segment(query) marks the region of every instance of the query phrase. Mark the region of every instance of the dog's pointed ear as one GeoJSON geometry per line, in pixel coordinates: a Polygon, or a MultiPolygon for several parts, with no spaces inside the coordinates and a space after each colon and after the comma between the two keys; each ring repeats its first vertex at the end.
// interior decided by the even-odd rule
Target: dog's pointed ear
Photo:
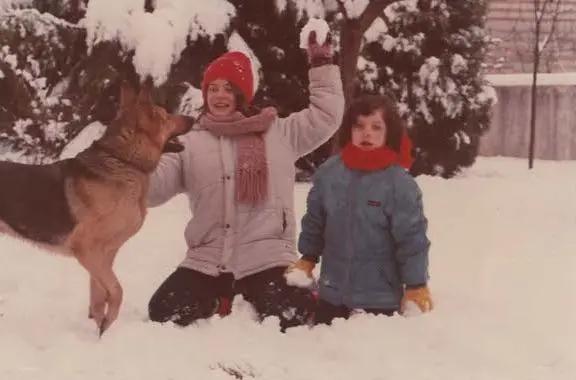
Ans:
{"type": "Polygon", "coordinates": [[[127,81],[123,80],[120,85],[120,92],[119,109],[122,110],[128,108],[133,105],[137,98],[137,94],[133,87],[127,81]]]}

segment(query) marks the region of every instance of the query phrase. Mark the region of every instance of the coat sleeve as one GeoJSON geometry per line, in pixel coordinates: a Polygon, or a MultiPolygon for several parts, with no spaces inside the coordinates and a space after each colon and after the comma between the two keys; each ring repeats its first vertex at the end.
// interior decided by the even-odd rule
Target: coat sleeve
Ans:
{"type": "Polygon", "coordinates": [[[298,249],[304,258],[310,261],[318,262],[324,248],[324,232],[326,220],[326,214],[323,203],[321,189],[319,182],[316,176],[307,197],[307,207],[306,212],[301,221],[301,230],[298,242],[298,249]]]}
{"type": "Polygon", "coordinates": [[[310,101],[309,107],[301,111],[293,113],[284,118],[280,118],[277,123],[281,134],[288,141],[297,159],[313,151],[330,139],[340,126],[342,120],[344,108],[344,98],[340,70],[337,65],[330,64],[309,69],[309,79],[310,101]]]}
{"type": "Polygon", "coordinates": [[[154,207],[162,205],[176,195],[184,192],[183,164],[181,155],[179,154],[170,153],[163,155],[157,168],[150,176],[150,185],[148,195],[148,207],[154,207]]]}
{"type": "Polygon", "coordinates": [[[393,237],[396,244],[396,257],[399,264],[403,284],[410,286],[427,284],[429,276],[428,271],[430,242],[427,236],[428,221],[424,213],[421,190],[416,182],[408,173],[403,170],[394,181],[393,198],[393,209],[391,217],[391,228],[393,237]]]}

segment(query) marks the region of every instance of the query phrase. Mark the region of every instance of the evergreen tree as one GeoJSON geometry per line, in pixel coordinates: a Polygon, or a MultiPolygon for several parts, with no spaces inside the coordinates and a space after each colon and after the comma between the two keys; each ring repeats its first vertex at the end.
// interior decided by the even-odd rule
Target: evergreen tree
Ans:
{"type": "Polygon", "coordinates": [[[0,18],[0,110],[0,138],[4,144],[8,143],[13,149],[37,156],[37,160],[41,162],[50,157],[52,153],[61,149],[67,141],[67,131],[81,129],[80,118],[74,105],[69,98],[53,91],[61,80],[62,74],[70,70],[78,58],[77,42],[81,40],[82,30],[73,25],[50,15],[43,15],[35,9],[22,9],[17,12],[3,14],[0,18]]]}
{"type": "MultiPolygon", "coordinates": [[[[99,121],[106,125],[110,123],[116,114],[120,82],[125,79],[137,86],[141,79],[133,63],[134,50],[115,39],[103,39],[89,47],[86,26],[81,23],[86,15],[88,0],[29,0],[0,4],[0,145],[8,145],[14,150],[22,152],[33,162],[49,162],[57,159],[65,145],[93,121],[99,121]]],[[[230,31],[225,29],[219,37],[205,32],[200,25],[186,36],[186,45],[168,74],[167,80],[156,88],[154,95],[156,101],[172,110],[178,109],[181,96],[190,82],[199,85],[203,68],[216,56],[225,51],[225,40],[230,31]]],[[[143,6],[153,12],[152,3],[146,2],[143,6]]]]}
{"type": "MultiPolygon", "coordinates": [[[[462,168],[472,165],[477,155],[481,136],[488,130],[490,122],[489,115],[490,108],[494,101],[494,93],[483,78],[483,63],[486,51],[492,41],[484,29],[487,2],[474,0],[447,0],[434,2],[426,1],[413,2],[399,1],[389,6],[374,27],[387,29],[385,33],[375,33],[377,38],[367,39],[361,62],[362,69],[359,73],[360,90],[364,92],[385,92],[393,94],[398,100],[416,147],[416,162],[412,169],[413,175],[424,174],[439,175],[446,178],[452,177],[462,168]]],[[[374,36],[367,32],[368,37],[374,36]]]]}
{"type": "MultiPolygon", "coordinates": [[[[202,25],[203,18],[196,17],[187,33],[184,47],[157,88],[155,99],[171,111],[192,112],[186,105],[194,94],[198,95],[203,71],[212,60],[230,48],[230,39],[237,36],[244,41],[262,66],[255,104],[277,106],[281,117],[308,106],[306,54],[298,47],[300,30],[310,17],[323,17],[333,28],[336,59],[342,70],[346,101],[361,93],[389,92],[395,96],[415,144],[416,161],[411,173],[440,175],[447,178],[474,162],[481,136],[489,127],[489,110],[494,101],[494,91],[483,80],[483,59],[491,40],[484,30],[486,0],[293,0],[277,1],[241,0],[218,0],[211,3],[221,15],[226,4],[236,8],[228,27],[202,25]]],[[[12,0],[24,10],[9,13],[3,4],[0,16],[0,143],[7,141],[19,150],[42,151],[45,157],[55,159],[65,143],[92,121],[110,122],[116,113],[118,90],[121,79],[137,82],[141,79],[134,65],[135,50],[115,38],[108,37],[91,46],[90,32],[82,21],[92,3],[87,0],[12,0]]],[[[297,166],[313,171],[332,152],[330,143],[297,162],[297,166]]],[[[152,12],[163,3],[150,0],[142,2],[143,11],[152,12]]]]}

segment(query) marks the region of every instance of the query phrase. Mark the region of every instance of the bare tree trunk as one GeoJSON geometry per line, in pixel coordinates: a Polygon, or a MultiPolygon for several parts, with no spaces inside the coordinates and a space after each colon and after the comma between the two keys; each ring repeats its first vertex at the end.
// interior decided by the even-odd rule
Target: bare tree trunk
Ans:
{"type": "MultiPolygon", "coordinates": [[[[371,0],[367,7],[359,18],[348,18],[347,12],[341,1],[339,1],[339,8],[344,16],[340,26],[340,47],[339,64],[342,75],[342,79],[345,101],[345,107],[347,107],[355,96],[357,64],[361,49],[363,36],[366,31],[389,4],[393,3],[396,0],[371,0]]],[[[334,152],[338,151],[337,139],[333,139],[332,149],[334,152]]]]}
{"type": "Polygon", "coordinates": [[[79,0],[70,0],[69,5],[69,12],[70,16],[69,17],[73,22],[77,22],[83,17],[83,13],[81,10],[81,1],[79,0]]]}
{"type": "Polygon", "coordinates": [[[356,79],[357,63],[360,52],[363,33],[358,20],[353,19],[351,20],[347,20],[342,24],[340,34],[340,58],[338,63],[341,69],[344,94],[345,98],[345,104],[348,105],[353,98],[355,91],[356,79]]]}
{"type": "Polygon", "coordinates": [[[155,5],[156,1],[154,0],[145,0],[144,6],[145,12],[151,13],[154,12],[156,4],[155,5]]]}
{"type": "Polygon", "coordinates": [[[530,130],[529,139],[529,150],[528,154],[529,162],[529,169],[533,169],[534,163],[536,131],[536,124],[537,108],[536,104],[537,96],[537,77],[539,72],[539,68],[542,55],[545,48],[554,35],[557,22],[560,11],[561,0],[544,0],[543,4],[540,8],[540,0],[534,0],[534,9],[535,31],[533,53],[533,63],[531,97],[530,130]],[[542,28],[542,24],[548,5],[555,2],[556,1],[556,6],[553,12],[549,33],[543,41],[540,41],[542,28]]]}
{"type": "Polygon", "coordinates": [[[536,115],[537,107],[536,109],[537,87],[537,79],[539,67],[540,55],[540,34],[542,17],[539,17],[539,1],[535,0],[535,40],[533,50],[533,64],[531,96],[531,109],[530,124],[529,147],[529,169],[533,168],[535,144],[536,115]]]}

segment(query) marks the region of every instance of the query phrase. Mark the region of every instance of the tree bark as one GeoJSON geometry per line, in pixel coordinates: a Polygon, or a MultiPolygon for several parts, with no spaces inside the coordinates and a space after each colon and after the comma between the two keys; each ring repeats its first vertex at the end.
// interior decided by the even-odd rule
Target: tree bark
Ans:
{"type": "Polygon", "coordinates": [[[155,8],[155,0],[145,0],[145,2],[144,6],[145,12],[151,13],[154,12],[155,8]]]}
{"type": "Polygon", "coordinates": [[[340,50],[339,61],[338,63],[341,69],[343,86],[345,99],[345,104],[348,105],[355,95],[356,75],[357,63],[361,48],[362,38],[363,34],[359,27],[358,20],[346,20],[341,27],[340,34],[340,50]]]}
{"type": "MultiPolygon", "coordinates": [[[[369,4],[359,18],[349,18],[343,5],[339,1],[340,10],[344,16],[340,26],[340,45],[339,64],[342,75],[342,79],[345,101],[345,107],[347,107],[353,99],[355,95],[356,83],[356,75],[358,58],[361,52],[362,42],[363,35],[388,5],[394,2],[394,0],[371,0],[369,4]]],[[[333,139],[333,152],[338,151],[336,139],[333,139]]]]}

